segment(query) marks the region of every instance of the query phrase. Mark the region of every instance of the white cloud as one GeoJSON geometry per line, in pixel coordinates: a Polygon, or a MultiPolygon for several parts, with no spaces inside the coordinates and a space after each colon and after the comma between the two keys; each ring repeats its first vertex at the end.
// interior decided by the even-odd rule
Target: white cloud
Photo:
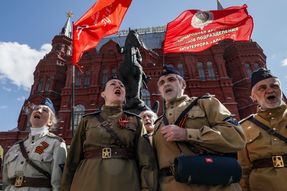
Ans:
{"type": "Polygon", "coordinates": [[[282,66],[287,66],[287,58],[285,58],[282,62],[281,60],[282,66]]]}
{"type": "Polygon", "coordinates": [[[11,92],[12,90],[12,88],[6,87],[2,87],[2,88],[4,91],[11,92]]]}
{"type": "Polygon", "coordinates": [[[30,89],[33,82],[33,73],[37,64],[38,64],[39,60],[43,58],[45,54],[47,54],[52,48],[50,44],[44,44],[39,50],[31,49],[28,45],[24,44],[20,44],[16,42],[0,42],[0,79],[6,78],[14,84],[25,89],[30,89]]]}
{"type": "Polygon", "coordinates": [[[24,101],[26,98],[23,96],[20,97],[19,96],[16,100],[20,102],[24,101]]]}
{"type": "Polygon", "coordinates": [[[0,110],[8,108],[9,107],[5,105],[1,105],[3,106],[0,106],[0,110]]]}

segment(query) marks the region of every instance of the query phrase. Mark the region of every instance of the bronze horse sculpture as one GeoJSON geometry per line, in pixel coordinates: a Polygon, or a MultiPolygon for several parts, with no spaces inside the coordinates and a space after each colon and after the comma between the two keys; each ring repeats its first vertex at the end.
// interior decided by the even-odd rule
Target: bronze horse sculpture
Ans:
{"type": "Polygon", "coordinates": [[[138,114],[142,107],[143,108],[147,107],[141,99],[141,88],[147,83],[149,78],[145,74],[141,65],[142,61],[142,57],[139,48],[142,47],[146,48],[141,40],[140,41],[139,35],[136,31],[130,30],[126,38],[124,49],[123,51],[124,55],[124,61],[120,64],[119,69],[119,77],[125,86],[126,90],[126,103],[124,107],[127,111],[128,110],[132,111],[138,114]]]}

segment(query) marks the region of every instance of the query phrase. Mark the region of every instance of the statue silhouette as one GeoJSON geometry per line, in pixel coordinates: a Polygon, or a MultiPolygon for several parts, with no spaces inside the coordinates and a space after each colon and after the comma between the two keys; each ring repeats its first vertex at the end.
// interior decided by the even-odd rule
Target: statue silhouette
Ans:
{"type": "Polygon", "coordinates": [[[126,103],[124,109],[138,114],[146,107],[147,107],[141,99],[141,88],[146,85],[149,79],[144,72],[141,65],[142,61],[142,57],[139,48],[141,47],[145,47],[142,41],[141,41],[137,32],[133,30],[130,30],[126,38],[125,45],[123,50],[124,56],[124,61],[120,64],[119,69],[119,77],[125,86],[126,90],[126,103]]]}

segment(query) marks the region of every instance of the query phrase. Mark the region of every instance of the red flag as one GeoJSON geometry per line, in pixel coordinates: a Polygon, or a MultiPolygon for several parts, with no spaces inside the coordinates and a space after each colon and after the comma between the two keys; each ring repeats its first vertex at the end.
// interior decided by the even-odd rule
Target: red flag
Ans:
{"type": "Polygon", "coordinates": [[[231,7],[221,10],[203,11],[197,10],[189,10],[185,11],[174,20],[167,25],[166,34],[164,44],[164,53],[181,52],[197,52],[202,51],[207,49],[216,43],[225,39],[232,39],[236,41],[246,40],[250,40],[251,35],[253,28],[253,21],[252,16],[248,15],[247,8],[247,4],[242,6],[235,6],[231,7]]]}
{"type": "Polygon", "coordinates": [[[73,24],[73,59],[72,57],[73,65],[77,63],[84,52],[90,49],[95,47],[104,36],[113,34],[117,32],[125,14],[132,0],[98,0],[77,22],[73,24]]]}

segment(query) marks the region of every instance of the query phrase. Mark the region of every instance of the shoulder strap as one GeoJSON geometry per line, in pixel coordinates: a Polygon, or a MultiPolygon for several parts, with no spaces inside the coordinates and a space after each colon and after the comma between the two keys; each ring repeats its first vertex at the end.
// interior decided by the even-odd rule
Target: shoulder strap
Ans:
{"type": "Polygon", "coordinates": [[[125,143],[121,140],[115,131],[111,128],[110,129],[111,123],[103,119],[104,118],[100,115],[96,115],[96,117],[101,124],[100,124],[112,137],[113,138],[115,139],[117,144],[121,147],[126,147],[125,143]]]}
{"type": "Polygon", "coordinates": [[[181,120],[184,118],[187,113],[191,110],[194,105],[196,105],[198,100],[201,99],[202,95],[201,97],[198,97],[194,100],[192,102],[179,116],[175,122],[175,125],[180,125],[181,120]]]}
{"type": "Polygon", "coordinates": [[[264,130],[269,134],[278,138],[286,143],[287,143],[287,138],[279,133],[275,131],[271,128],[262,123],[253,117],[248,119],[249,120],[256,125],[264,130]]]}
{"type": "MultiPolygon", "coordinates": [[[[178,126],[182,126],[179,124],[183,124],[181,122],[189,111],[191,110],[194,105],[196,105],[198,100],[201,99],[202,95],[201,97],[197,97],[196,99],[192,101],[190,105],[188,105],[188,107],[184,109],[184,110],[179,116],[176,120],[174,124],[178,126]]],[[[163,121],[165,125],[168,125],[169,124],[168,119],[167,120],[165,113],[163,116],[163,121]]]]}
{"type": "Polygon", "coordinates": [[[43,174],[49,179],[51,179],[51,177],[50,173],[44,170],[33,162],[32,162],[28,156],[28,154],[25,148],[23,141],[20,141],[19,144],[21,152],[23,156],[26,160],[28,164],[29,164],[35,169],[39,172],[43,174]]]}
{"type": "MultiPolygon", "coordinates": [[[[184,110],[179,116],[175,122],[174,124],[180,127],[184,127],[183,126],[185,122],[186,114],[191,110],[194,105],[196,105],[198,100],[201,99],[202,96],[201,96],[199,97],[198,97],[194,100],[191,103],[188,107],[184,109],[184,110]]],[[[204,152],[203,150],[197,148],[193,145],[190,144],[186,142],[180,142],[176,141],[177,148],[179,149],[180,153],[184,153],[183,152],[179,144],[182,143],[184,143],[193,153],[198,154],[204,152]]],[[[169,123],[167,118],[166,117],[165,112],[163,115],[163,121],[164,125],[168,125],[169,123]]]]}

